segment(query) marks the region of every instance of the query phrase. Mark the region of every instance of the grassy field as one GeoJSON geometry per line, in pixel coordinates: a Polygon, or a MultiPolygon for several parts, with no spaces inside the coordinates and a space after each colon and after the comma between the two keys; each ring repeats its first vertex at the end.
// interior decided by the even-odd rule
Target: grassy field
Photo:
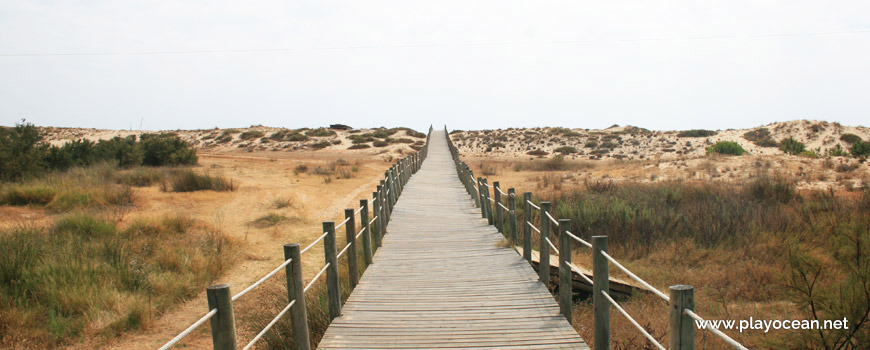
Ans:
{"type": "MultiPolygon", "coordinates": [[[[729,332],[736,339],[751,348],[845,348],[861,348],[870,342],[867,320],[870,309],[870,259],[867,248],[870,243],[870,193],[867,189],[847,190],[797,190],[794,182],[760,170],[752,180],[743,182],[687,181],[646,182],[620,181],[589,176],[589,172],[606,171],[606,165],[553,160],[549,161],[515,162],[511,165],[473,162],[475,174],[489,174],[489,183],[500,180],[503,188],[516,187],[518,193],[532,191],[536,200],[552,201],[554,217],[572,219],[572,232],[585,239],[593,235],[608,235],[611,254],[637,274],[662,290],[677,283],[695,286],[697,311],[703,316],[712,319],[847,319],[852,327],[847,331],[763,331],[729,332]]],[[[666,342],[668,330],[668,309],[666,303],[651,295],[640,295],[624,302],[625,309],[657,338],[666,342]]],[[[652,348],[627,320],[613,310],[611,318],[613,349],[652,348]]],[[[584,338],[592,342],[592,302],[584,297],[575,304],[575,326],[584,338]]],[[[724,344],[707,332],[697,331],[698,344],[711,348],[722,348],[724,344]]],[[[573,260],[591,268],[591,255],[578,245],[573,260]]],[[[626,279],[614,268],[611,273],[626,279]]]]}

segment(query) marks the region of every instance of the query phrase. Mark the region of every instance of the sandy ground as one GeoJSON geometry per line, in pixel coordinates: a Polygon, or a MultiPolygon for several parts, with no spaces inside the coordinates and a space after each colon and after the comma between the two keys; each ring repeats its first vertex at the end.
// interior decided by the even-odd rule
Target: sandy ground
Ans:
{"type": "Polygon", "coordinates": [[[491,130],[458,132],[450,136],[476,175],[500,180],[509,187],[560,189],[562,185],[581,185],[587,181],[623,181],[646,182],[677,181],[719,181],[738,182],[750,180],[763,174],[791,179],[801,189],[855,189],[867,186],[870,181],[870,163],[848,156],[824,156],[827,150],[839,146],[847,151],[850,145],[839,138],[842,134],[851,133],[859,136],[866,141],[870,136],[870,129],[863,127],[848,127],[826,122],[808,121],[793,121],[762,126],[771,132],[771,139],[778,140],[793,137],[821,156],[817,158],[786,154],[778,148],[760,147],[742,137],[746,132],[757,129],[723,130],[710,137],[678,137],[676,131],[657,132],[645,132],[627,127],[615,127],[604,130],[573,129],[579,135],[565,136],[550,128],[491,130]],[[530,163],[551,161],[554,157],[554,150],[562,146],[573,146],[579,152],[563,156],[570,169],[565,171],[533,171],[528,169],[530,163]],[[749,154],[741,156],[706,155],[706,148],[718,141],[733,141],[739,143],[749,154]],[[600,147],[588,147],[587,143],[592,140],[600,144],[609,139],[616,147],[603,154],[600,147]],[[534,156],[527,153],[534,150],[544,151],[545,155],[534,156]],[[500,142],[504,147],[491,147],[500,142]]]}

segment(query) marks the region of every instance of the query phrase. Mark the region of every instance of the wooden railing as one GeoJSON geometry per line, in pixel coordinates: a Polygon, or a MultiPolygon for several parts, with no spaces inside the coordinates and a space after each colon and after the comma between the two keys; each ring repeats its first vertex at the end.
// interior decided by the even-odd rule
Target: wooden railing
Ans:
{"type": "MultiPolygon", "coordinates": [[[[475,177],[469,166],[461,160],[458,150],[453,144],[445,125],[445,133],[458,176],[484,218],[509,240],[513,247],[522,239],[522,255],[531,265],[534,233],[538,233],[537,237],[539,260],[539,280],[546,285],[550,285],[550,251],[559,256],[558,284],[560,312],[572,323],[573,297],[573,287],[572,270],[592,286],[594,329],[594,350],[610,349],[610,311],[612,305],[624,316],[658,349],[666,349],[630,316],[611,296],[609,272],[610,262],[646,289],[669,304],[669,349],[694,349],[694,332],[697,322],[704,322],[703,318],[694,313],[695,303],[693,287],[688,285],[670,285],[670,296],[658,290],[629,270],[608,254],[608,236],[591,236],[591,243],[570,232],[570,220],[553,218],[549,201],[533,202],[532,192],[523,193],[523,217],[520,225],[517,210],[517,196],[514,187],[504,192],[500,183],[495,180],[491,186],[487,178],[475,177]],[[574,240],[592,250],[592,278],[587,277],[578,266],[572,263],[572,252],[574,240]],[[558,237],[559,248],[552,242],[551,237],[558,237]],[[536,211],[538,227],[534,225],[536,211]],[[522,236],[518,235],[522,226],[522,236]]],[[[707,329],[727,343],[737,349],[746,349],[745,347],[717,329],[708,324],[707,329]]]]}
{"type": "Polygon", "coordinates": [[[217,350],[234,350],[238,348],[236,325],[233,305],[235,301],[260,285],[283,269],[286,275],[288,303],[243,349],[249,349],[289,311],[295,347],[300,350],[311,349],[310,333],[308,326],[308,311],[305,294],[322,276],[326,276],[329,321],[341,315],[342,304],[341,297],[342,284],[339,273],[339,259],[347,256],[348,286],[352,291],[359,282],[359,245],[362,245],[363,262],[366,266],[372,263],[374,253],[382,244],[382,238],[386,234],[391,212],[408,181],[420,168],[428,153],[432,129],[430,125],[425,144],[419,151],[399,160],[388,169],[370,199],[361,199],[359,209],[347,208],[344,212],[345,219],[337,225],[331,221],[322,222],[323,233],[303,250],[299,243],[284,244],[284,262],[256,282],[231,297],[229,284],[218,284],[207,288],[208,312],[160,348],[161,350],[170,348],[207,321],[210,321],[213,347],[217,350]],[[317,274],[305,284],[302,275],[302,255],[322,242],[324,250],[324,264],[317,274]],[[346,245],[338,252],[336,232],[340,227],[345,227],[346,245]]]}

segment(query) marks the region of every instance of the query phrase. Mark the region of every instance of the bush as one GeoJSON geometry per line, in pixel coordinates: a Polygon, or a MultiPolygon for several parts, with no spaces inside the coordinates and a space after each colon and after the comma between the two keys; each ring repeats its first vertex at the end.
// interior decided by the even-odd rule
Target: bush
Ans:
{"type": "Polygon", "coordinates": [[[536,156],[545,156],[549,154],[548,152],[541,150],[531,150],[533,151],[529,151],[525,154],[529,155],[536,156]]]}
{"type": "Polygon", "coordinates": [[[599,145],[599,148],[603,148],[606,149],[611,150],[617,147],[619,145],[609,140],[604,142],[599,145]]]}
{"type": "Polygon", "coordinates": [[[18,124],[13,128],[0,128],[0,180],[5,181],[13,181],[29,177],[35,177],[41,175],[45,172],[44,158],[48,146],[42,142],[42,138],[36,127],[29,123],[18,124]]]}
{"type": "Polygon", "coordinates": [[[713,136],[718,133],[715,131],[700,129],[692,129],[688,130],[682,131],[677,134],[677,137],[684,138],[689,138],[706,137],[713,136]]]}
{"type": "Polygon", "coordinates": [[[20,187],[13,188],[3,193],[2,203],[15,206],[21,206],[33,204],[38,205],[48,205],[55,197],[56,193],[52,188],[45,186],[22,186],[20,187]]]}
{"type": "Polygon", "coordinates": [[[555,149],[554,152],[563,154],[570,154],[577,153],[577,151],[575,147],[569,146],[562,146],[555,149]]]}
{"type": "Polygon", "coordinates": [[[795,155],[800,154],[805,151],[805,145],[802,143],[796,140],[792,137],[788,137],[790,138],[785,139],[780,142],[780,149],[784,152],[791,155],[795,155]]]}
{"type": "Polygon", "coordinates": [[[488,148],[492,149],[497,148],[504,148],[506,147],[504,143],[500,142],[493,142],[495,143],[490,143],[488,146],[488,148]]]}
{"type": "Polygon", "coordinates": [[[732,155],[741,155],[747,152],[736,142],[728,141],[720,141],[707,149],[707,155],[715,153],[717,154],[732,155]]]}
{"type": "Polygon", "coordinates": [[[251,222],[250,224],[255,227],[260,228],[265,228],[274,226],[291,219],[283,215],[275,214],[269,214],[261,217],[251,222]]]}
{"type": "Polygon", "coordinates": [[[585,141],[584,147],[587,148],[595,148],[598,146],[598,142],[594,140],[590,140],[586,142],[585,141]]]}
{"type": "Polygon", "coordinates": [[[861,137],[857,135],[850,133],[846,133],[841,135],[839,139],[851,145],[857,142],[859,142],[863,141],[861,137]]]}
{"type": "Polygon", "coordinates": [[[377,140],[379,141],[374,141],[373,144],[374,147],[385,147],[389,145],[389,143],[385,141],[377,140]]]}
{"type": "Polygon", "coordinates": [[[852,145],[850,149],[850,153],[855,157],[861,158],[870,156],[870,142],[857,141],[852,145]]]}
{"type": "Polygon", "coordinates": [[[778,143],[772,139],[769,129],[765,128],[759,128],[747,132],[743,134],[744,139],[752,142],[756,145],[762,147],[766,147],[770,148],[778,146],[778,143]]]}
{"type": "Polygon", "coordinates": [[[335,131],[329,129],[323,128],[320,128],[311,130],[305,132],[305,135],[311,137],[325,137],[334,136],[336,135],[335,131]]]}
{"type": "Polygon", "coordinates": [[[208,174],[197,174],[193,171],[188,169],[176,173],[170,180],[169,187],[172,192],[188,192],[205,190],[222,191],[234,191],[234,184],[230,181],[221,176],[212,176],[208,174]]]}
{"type": "Polygon", "coordinates": [[[265,133],[261,131],[254,130],[250,130],[244,132],[239,135],[240,140],[249,140],[264,137],[265,133]]]}
{"type": "Polygon", "coordinates": [[[347,148],[350,150],[366,149],[371,147],[370,145],[366,144],[354,144],[347,148]]]}
{"type": "Polygon", "coordinates": [[[328,141],[322,141],[312,144],[311,146],[313,149],[318,150],[328,147],[332,144],[328,141]]]}

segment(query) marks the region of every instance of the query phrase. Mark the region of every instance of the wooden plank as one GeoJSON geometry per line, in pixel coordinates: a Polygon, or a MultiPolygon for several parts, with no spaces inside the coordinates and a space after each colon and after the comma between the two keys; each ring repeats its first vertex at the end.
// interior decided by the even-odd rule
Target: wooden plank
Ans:
{"type": "Polygon", "coordinates": [[[528,262],[511,249],[502,246],[503,236],[483,218],[459,180],[443,132],[433,132],[427,159],[414,176],[402,186],[402,196],[394,205],[389,224],[390,234],[383,236],[382,244],[341,311],[342,315],[334,319],[318,346],[322,349],[413,349],[426,348],[479,349],[588,349],[583,340],[560,313],[559,306],[528,262]]]}

